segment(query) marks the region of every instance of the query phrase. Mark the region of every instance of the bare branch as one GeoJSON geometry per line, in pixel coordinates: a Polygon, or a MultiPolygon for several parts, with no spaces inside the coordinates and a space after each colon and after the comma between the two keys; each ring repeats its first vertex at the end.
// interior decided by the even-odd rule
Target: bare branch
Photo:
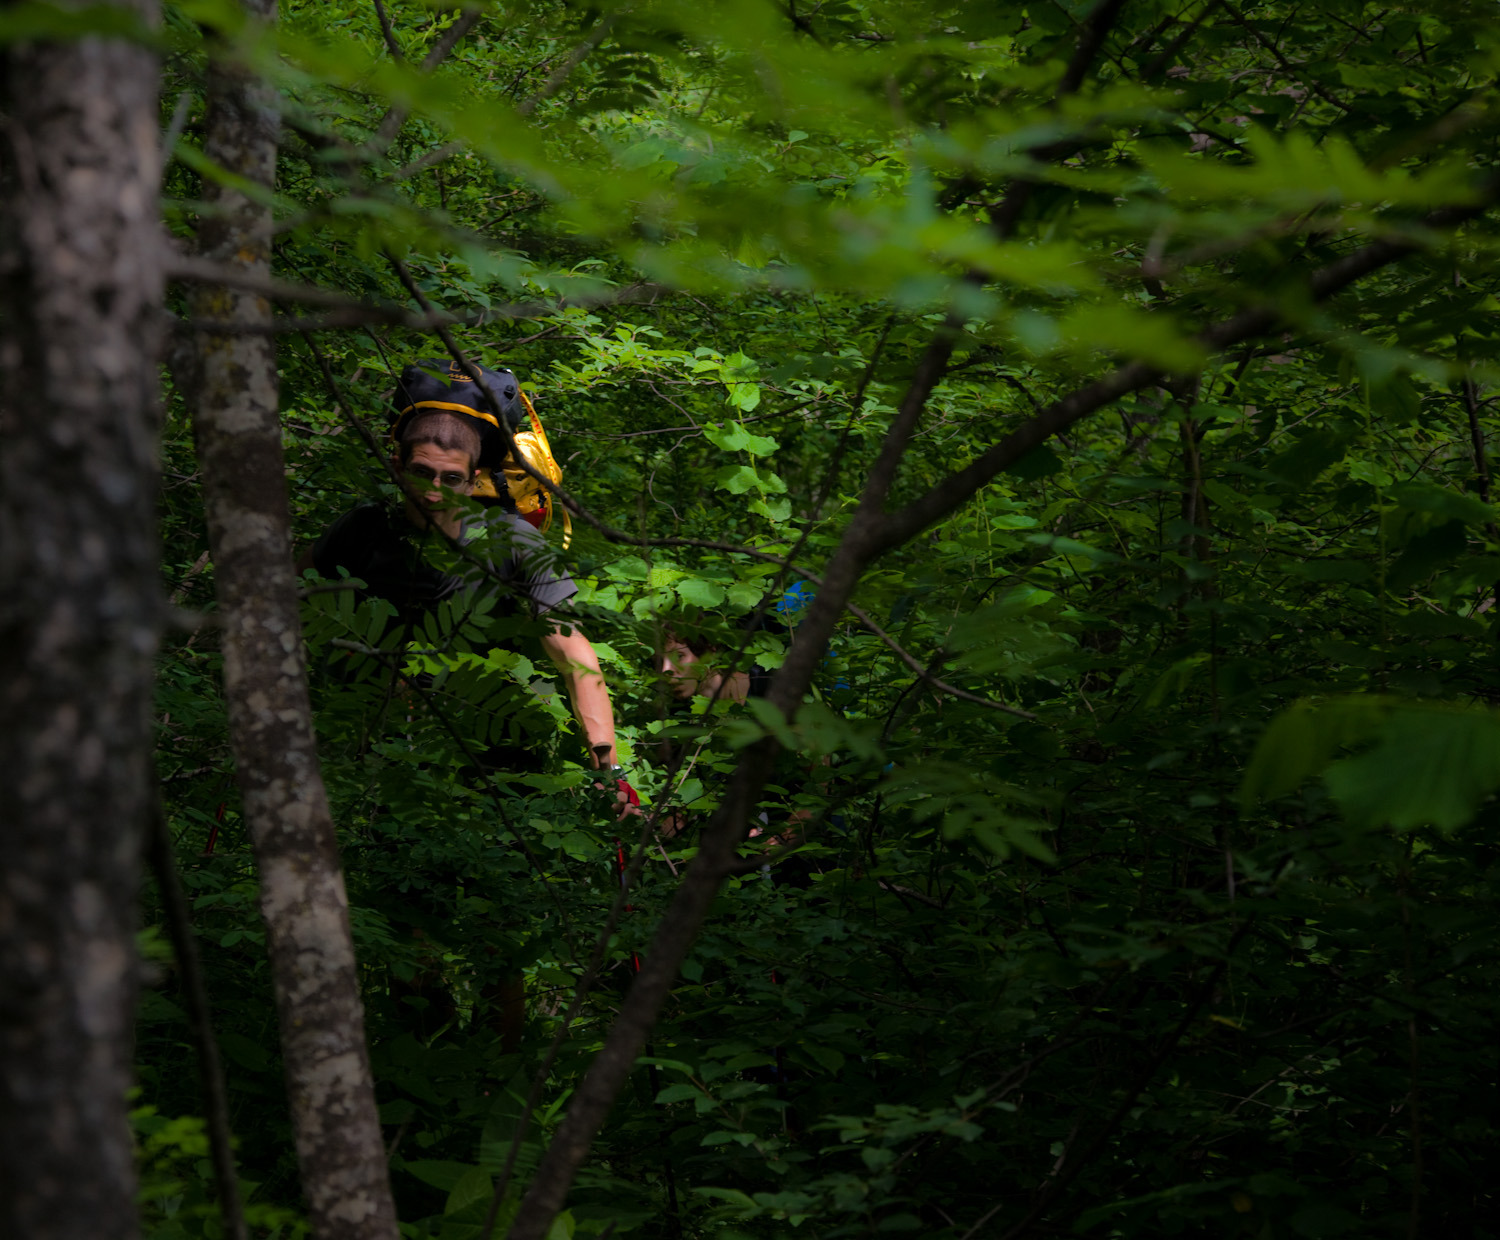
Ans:
{"type": "Polygon", "coordinates": [[[267,299],[353,310],[367,310],[366,304],[339,292],[275,279],[259,269],[218,262],[209,258],[190,255],[172,254],[164,263],[166,278],[171,280],[225,286],[259,294],[267,299]]]}
{"type": "Polygon", "coordinates": [[[602,43],[618,21],[622,12],[617,9],[601,20],[585,39],[572,49],[567,58],[549,76],[538,91],[518,105],[517,112],[522,117],[530,116],[538,105],[555,94],[582,60],[602,43]]]}
{"type": "Polygon", "coordinates": [[[1290,63],[1275,42],[1253,26],[1243,13],[1227,0],[1221,0],[1222,6],[1234,21],[1244,29],[1267,51],[1273,56],[1284,72],[1325,101],[1345,113],[1351,112],[1349,105],[1340,100],[1319,83],[1315,75],[1299,73],[1299,67],[1290,63]]]}
{"type": "Polygon", "coordinates": [[[1035,714],[1026,710],[977,695],[950,685],[934,675],[888,634],[862,609],[851,602],[846,604],[846,609],[865,627],[891,650],[922,680],[940,692],[958,699],[1028,720],[1035,720],[1035,714]]]}
{"type": "Polygon", "coordinates": [[[286,318],[222,325],[209,320],[183,319],[180,326],[192,331],[211,330],[224,335],[265,334],[342,329],[380,323],[428,332],[442,326],[478,326],[493,322],[542,318],[572,307],[585,308],[616,304],[650,304],[660,296],[664,287],[646,281],[606,292],[497,306],[467,314],[438,311],[427,304],[419,314],[393,303],[365,302],[336,291],[279,280],[260,273],[189,256],[173,256],[168,267],[169,279],[237,287],[273,300],[330,307],[330,313],[313,318],[286,318]]]}
{"type": "Polygon", "coordinates": [[[373,0],[374,6],[382,34],[388,50],[394,60],[398,63],[404,63],[405,58],[382,0],[373,0]]]}
{"type": "Polygon", "coordinates": [[[444,161],[463,149],[463,142],[455,140],[447,143],[410,162],[391,175],[390,180],[397,181],[411,178],[431,167],[444,161]]]}
{"type": "MultiPolygon", "coordinates": [[[[447,58],[457,44],[485,14],[483,8],[469,8],[450,26],[442,34],[429,50],[420,65],[420,70],[425,74],[430,74],[447,58]]],[[[367,147],[373,152],[384,152],[394,140],[409,115],[409,109],[397,106],[389,109],[378,125],[376,132],[367,147]]],[[[393,55],[397,54],[393,47],[393,55]]]]}
{"type": "MultiPolygon", "coordinates": [[[[1066,1150],[1064,1163],[1056,1176],[1043,1190],[1027,1215],[1002,1235],[1001,1240],[1019,1240],[1103,1148],[1105,1143],[1134,1106],[1138,1098],[1175,1047],[1196,1021],[1240,943],[1256,922],[1253,915],[1237,927],[1226,946],[1224,953],[1197,988],[1178,1023],[1158,1047],[1127,1087],[1124,1096],[1102,1126],[1075,1156],[1066,1150]]],[[[968,1236],[977,1233],[981,1224],[976,1224],[968,1236]]]]}
{"type": "Polygon", "coordinates": [[[431,73],[449,56],[458,43],[478,22],[484,15],[483,7],[473,7],[467,9],[452,25],[448,27],[430,49],[419,66],[424,73],[431,73]]]}
{"type": "MultiPolygon", "coordinates": [[[[1076,93],[1080,89],[1089,69],[1099,54],[1124,5],[1125,0],[1101,0],[1083,25],[1075,51],[1057,89],[1057,100],[1076,93]]],[[[1000,201],[990,210],[990,227],[995,236],[1003,240],[1010,237],[1038,182],[1028,177],[1021,177],[1014,180],[1000,201]]],[[[1027,153],[1039,162],[1049,162],[1071,153],[1077,148],[1077,140],[1069,137],[1050,144],[1030,149],[1027,153]]]]}
{"type": "MultiPolygon", "coordinates": [[[[644,1045],[681,965],[707,917],[721,884],[734,869],[737,847],[745,838],[750,810],[771,773],[780,745],[772,735],[747,747],[713,819],[700,838],[699,849],[653,937],[648,952],[603,1046],[578,1088],[516,1215],[508,1240],[542,1240],[563,1203],[575,1175],[644,1045]]],[[[802,700],[871,550],[868,545],[903,453],[928,398],[943,374],[956,337],[951,320],[936,332],[920,360],[866,484],[856,514],[827,569],[824,581],[765,699],[789,719],[802,700]]]]}

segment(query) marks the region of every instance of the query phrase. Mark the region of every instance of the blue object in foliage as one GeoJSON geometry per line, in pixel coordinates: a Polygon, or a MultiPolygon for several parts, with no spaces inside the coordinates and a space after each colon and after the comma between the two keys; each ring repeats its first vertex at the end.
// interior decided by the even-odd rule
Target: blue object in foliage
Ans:
{"type": "Polygon", "coordinates": [[[802,616],[816,596],[815,592],[807,582],[797,582],[788,588],[775,605],[776,612],[794,623],[802,616]]]}

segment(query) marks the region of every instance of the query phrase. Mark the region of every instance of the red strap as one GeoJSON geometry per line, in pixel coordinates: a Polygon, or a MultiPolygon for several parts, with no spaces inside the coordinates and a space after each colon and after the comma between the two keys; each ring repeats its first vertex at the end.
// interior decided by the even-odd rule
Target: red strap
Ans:
{"type": "Polygon", "coordinates": [[[617,781],[617,786],[619,790],[626,795],[629,805],[637,807],[641,804],[639,796],[627,780],[620,777],[617,781]]]}
{"type": "Polygon", "coordinates": [[[219,805],[216,813],[214,827],[213,825],[203,856],[213,855],[224,817],[227,806],[227,801],[223,801],[219,805]]]}

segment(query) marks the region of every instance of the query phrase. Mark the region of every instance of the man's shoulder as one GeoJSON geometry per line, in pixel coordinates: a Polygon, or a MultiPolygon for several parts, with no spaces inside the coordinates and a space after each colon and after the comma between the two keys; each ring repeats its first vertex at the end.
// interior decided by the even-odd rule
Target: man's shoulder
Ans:
{"type": "Polygon", "coordinates": [[[487,543],[486,554],[498,575],[527,597],[538,613],[549,611],[565,602],[577,593],[577,587],[562,560],[560,550],[526,519],[507,510],[495,509],[485,516],[484,537],[487,543]]]}
{"type": "Polygon", "coordinates": [[[532,524],[516,514],[496,507],[487,511],[475,532],[478,537],[488,544],[495,558],[518,557],[524,559],[550,550],[547,540],[532,524]]]}
{"type": "Polygon", "coordinates": [[[391,514],[385,505],[372,502],[360,505],[337,518],[324,532],[314,547],[314,560],[319,572],[327,577],[340,565],[349,567],[348,558],[386,546],[401,537],[391,520],[391,514]]]}
{"type": "Polygon", "coordinates": [[[401,531],[395,522],[389,506],[381,502],[371,501],[358,506],[341,515],[329,528],[329,532],[338,531],[347,535],[380,538],[400,537],[401,531]]]}

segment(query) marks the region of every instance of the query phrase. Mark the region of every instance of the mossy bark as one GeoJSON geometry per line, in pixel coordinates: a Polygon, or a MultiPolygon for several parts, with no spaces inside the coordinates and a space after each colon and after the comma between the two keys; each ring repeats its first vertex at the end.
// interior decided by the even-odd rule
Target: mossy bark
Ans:
{"type": "MultiPolygon", "coordinates": [[[[194,311],[200,321],[220,321],[233,330],[202,332],[194,366],[196,431],[221,624],[230,733],[248,831],[256,857],[297,1152],[314,1235],[323,1240],[394,1240],[397,1230],[374,1096],[344,881],[330,811],[318,763],[301,637],[281,437],[270,303],[260,295],[217,285],[198,290],[194,311]]],[[[274,92],[242,66],[222,57],[211,72],[204,152],[239,177],[269,192],[274,182],[279,119],[274,92]]],[[[273,218],[265,197],[226,186],[208,185],[204,196],[211,205],[198,234],[204,257],[268,275],[273,218]]],[[[276,0],[245,0],[252,17],[275,21],[276,0]]]]}

